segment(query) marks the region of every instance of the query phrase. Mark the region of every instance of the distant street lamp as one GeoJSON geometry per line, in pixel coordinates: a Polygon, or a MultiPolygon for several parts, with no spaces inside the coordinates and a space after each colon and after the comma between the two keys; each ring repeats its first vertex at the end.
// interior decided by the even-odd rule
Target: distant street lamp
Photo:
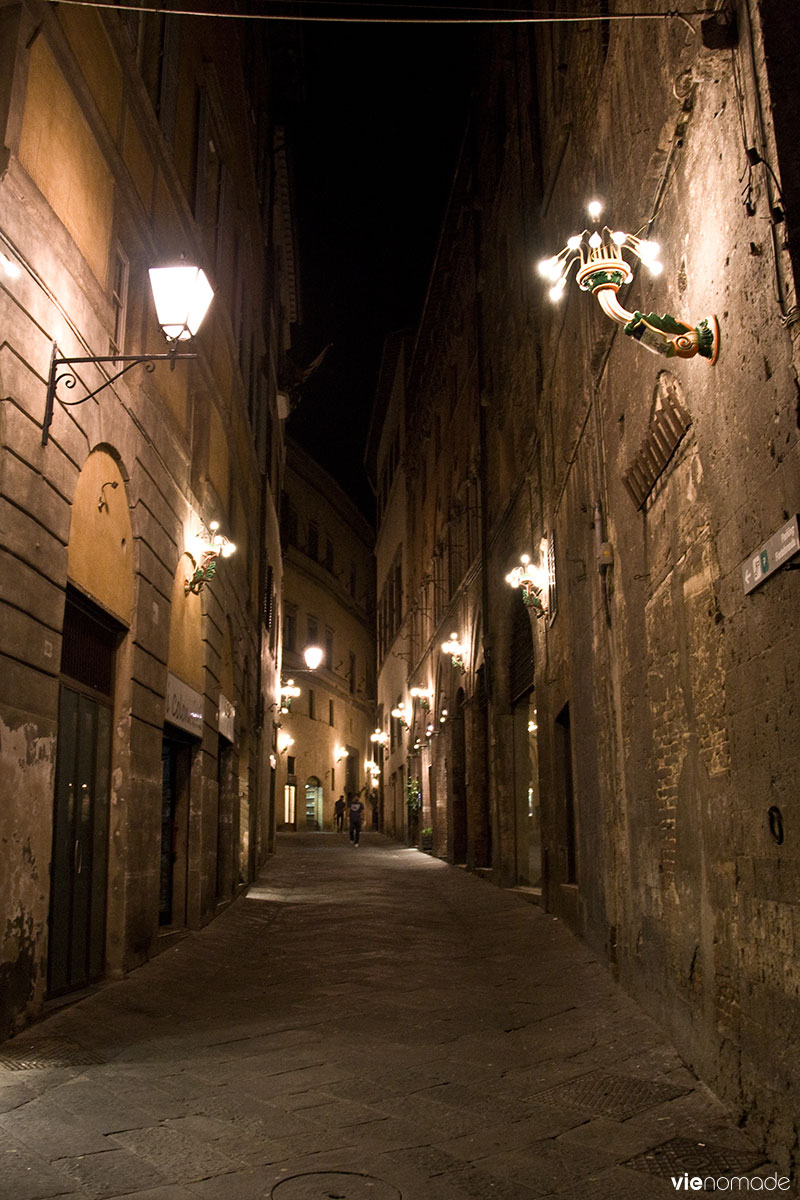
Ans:
{"type": "Polygon", "coordinates": [[[159,327],[172,348],[166,354],[60,357],[55,341],[52,347],[41,445],[47,445],[58,384],[62,382],[67,389],[74,389],[79,380],[74,368],[81,365],[124,364],[116,373],[97,388],[76,400],[60,400],[63,406],[75,406],[95,397],[137,364],[145,364],[147,370],[153,372],[156,362],[169,361],[172,370],[176,361],[196,359],[197,353],[177,353],[177,345],[195,336],[215,294],[201,268],[182,264],[174,267],[152,268],[149,273],[159,327]]]}
{"type": "Polygon", "coordinates": [[[463,672],[466,672],[466,666],[465,657],[466,651],[464,646],[454,631],[450,636],[449,640],[441,644],[442,652],[450,656],[451,660],[452,666],[463,672]]]}
{"type": "Polygon", "coordinates": [[[318,646],[310,645],[305,648],[303,652],[303,657],[307,667],[312,671],[317,669],[323,661],[324,655],[324,651],[318,646]]]}
{"type": "Polygon", "coordinates": [[[506,575],[506,582],[512,587],[522,589],[522,598],[526,606],[534,609],[537,618],[543,616],[547,612],[549,603],[549,583],[547,563],[547,554],[548,544],[546,539],[542,539],[540,546],[540,564],[533,563],[527,553],[521,556],[519,565],[506,575]]]}

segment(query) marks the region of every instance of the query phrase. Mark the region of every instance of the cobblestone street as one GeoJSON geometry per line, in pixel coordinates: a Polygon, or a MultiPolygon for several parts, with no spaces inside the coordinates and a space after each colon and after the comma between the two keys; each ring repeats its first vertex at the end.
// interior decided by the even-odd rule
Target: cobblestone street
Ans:
{"type": "Polygon", "coordinates": [[[749,1175],[765,1180],[776,1173],[681,1062],[659,1028],[618,988],[602,965],[555,920],[525,899],[378,835],[367,833],[356,851],[343,835],[283,835],[258,884],[217,919],[126,978],[56,1012],[0,1049],[1,1200],[135,1196],[140,1200],[429,1200],[656,1199],[676,1194],[670,1177],[749,1175]]]}

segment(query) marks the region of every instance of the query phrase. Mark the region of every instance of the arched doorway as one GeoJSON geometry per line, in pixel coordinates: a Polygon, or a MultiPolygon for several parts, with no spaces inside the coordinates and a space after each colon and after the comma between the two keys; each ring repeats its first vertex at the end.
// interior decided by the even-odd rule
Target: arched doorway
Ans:
{"type": "Polygon", "coordinates": [[[61,657],[57,764],[54,795],[48,957],[48,992],[52,995],[76,989],[103,975],[106,963],[107,886],[111,840],[109,836],[113,722],[118,650],[131,623],[133,608],[132,530],[125,484],[115,457],[99,448],[88,456],[77,482],[72,505],[61,657]]]}
{"type": "Polygon", "coordinates": [[[317,776],[310,776],[306,782],[305,789],[305,829],[322,829],[323,787],[317,776]]]}

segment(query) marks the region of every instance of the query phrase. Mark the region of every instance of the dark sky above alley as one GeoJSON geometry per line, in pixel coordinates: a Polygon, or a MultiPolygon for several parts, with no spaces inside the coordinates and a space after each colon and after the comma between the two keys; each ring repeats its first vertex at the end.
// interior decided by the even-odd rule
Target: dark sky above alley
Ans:
{"type": "Polygon", "coordinates": [[[304,366],[328,343],[334,344],[320,369],[306,384],[302,401],[289,420],[289,432],[341,482],[369,517],[373,507],[362,464],[383,336],[396,329],[415,325],[421,310],[466,115],[467,76],[478,31],[465,26],[428,26],[309,24],[303,26],[306,93],[293,139],[303,320],[296,339],[295,357],[304,366]]]}

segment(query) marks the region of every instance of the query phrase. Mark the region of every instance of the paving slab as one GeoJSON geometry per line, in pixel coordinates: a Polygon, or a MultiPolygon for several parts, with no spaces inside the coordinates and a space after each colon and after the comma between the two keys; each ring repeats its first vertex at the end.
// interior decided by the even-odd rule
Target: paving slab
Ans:
{"type": "Polygon", "coordinates": [[[604,966],[557,921],[520,895],[371,833],[358,850],[329,834],[285,835],[254,886],[210,925],[192,933],[137,971],[62,1007],[0,1049],[0,1200],[329,1200],[612,1200],[653,1200],[676,1193],[671,1174],[742,1175],[758,1189],[775,1171],[679,1057],[662,1031],[617,985],[604,966]]]}

